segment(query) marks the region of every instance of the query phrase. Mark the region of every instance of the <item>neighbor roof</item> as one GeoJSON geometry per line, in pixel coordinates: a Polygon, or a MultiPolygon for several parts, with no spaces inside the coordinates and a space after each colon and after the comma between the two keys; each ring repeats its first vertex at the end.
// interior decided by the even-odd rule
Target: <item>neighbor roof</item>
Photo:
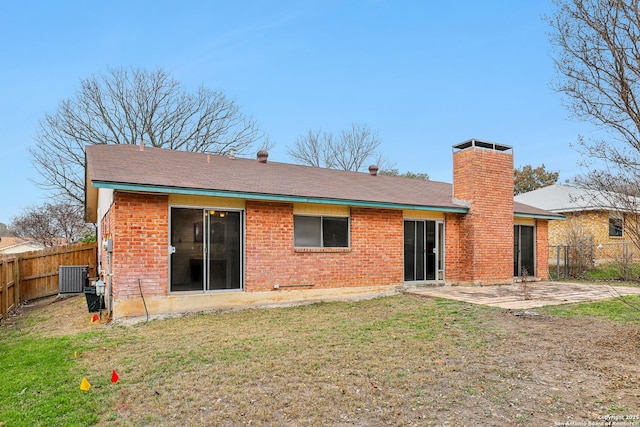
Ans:
{"type": "Polygon", "coordinates": [[[4,236],[0,238],[0,254],[6,254],[19,253],[31,251],[44,249],[44,245],[41,243],[35,241],[23,239],[18,237],[12,237],[4,236]]]}
{"type": "MultiPolygon", "coordinates": [[[[371,207],[381,207],[466,213],[469,208],[461,202],[453,202],[451,184],[383,175],[372,176],[368,173],[344,171],[268,161],[264,164],[257,160],[162,149],[124,145],[95,145],[86,147],[87,180],[86,189],[87,207],[94,206],[98,188],[161,193],[169,193],[284,201],[341,204],[371,207]]],[[[527,216],[554,217],[550,212],[516,203],[515,213],[527,216]]]]}
{"type": "Polygon", "coordinates": [[[578,187],[566,185],[555,184],[518,195],[513,200],[540,208],[551,212],[562,213],[581,211],[606,210],[607,211],[616,210],[608,199],[604,193],[578,187]]]}
{"type": "Polygon", "coordinates": [[[2,248],[15,245],[17,244],[28,243],[28,240],[23,238],[10,236],[0,236],[0,248],[2,248]]]}

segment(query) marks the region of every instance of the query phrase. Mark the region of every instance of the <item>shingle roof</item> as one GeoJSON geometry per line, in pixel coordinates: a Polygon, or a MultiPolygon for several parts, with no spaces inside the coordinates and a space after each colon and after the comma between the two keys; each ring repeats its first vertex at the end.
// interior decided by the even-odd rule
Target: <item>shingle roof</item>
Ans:
{"type": "MultiPolygon", "coordinates": [[[[322,201],[329,203],[333,201],[350,202],[375,206],[389,205],[407,209],[411,207],[458,212],[467,212],[467,207],[460,202],[454,202],[452,198],[452,184],[381,175],[372,176],[368,173],[343,171],[268,161],[264,164],[256,160],[171,150],[130,145],[95,145],[86,147],[87,173],[87,192],[91,187],[191,193],[195,190],[238,197],[245,195],[249,198],[260,195],[264,198],[322,201]]],[[[549,216],[549,212],[520,204],[515,204],[515,213],[549,216]]]]}
{"type": "Polygon", "coordinates": [[[561,215],[526,204],[519,202],[514,200],[514,214],[522,216],[537,217],[545,217],[548,219],[561,219],[565,218],[561,215]]]}

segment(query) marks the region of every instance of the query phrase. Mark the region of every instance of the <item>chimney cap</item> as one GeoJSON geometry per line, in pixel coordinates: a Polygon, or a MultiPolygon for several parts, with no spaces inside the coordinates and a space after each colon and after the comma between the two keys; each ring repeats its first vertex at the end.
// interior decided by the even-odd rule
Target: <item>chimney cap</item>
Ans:
{"type": "Polygon", "coordinates": [[[264,150],[260,150],[257,154],[257,158],[260,163],[267,163],[268,155],[268,151],[264,150]]]}
{"type": "Polygon", "coordinates": [[[379,169],[377,165],[370,165],[368,169],[371,176],[377,176],[378,172],[379,169]]]}
{"type": "Polygon", "coordinates": [[[497,151],[506,151],[513,150],[513,147],[505,145],[481,140],[477,139],[471,139],[455,145],[453,147],[454,152],[471,148],[480,148],[492,150],[497,151]]]}

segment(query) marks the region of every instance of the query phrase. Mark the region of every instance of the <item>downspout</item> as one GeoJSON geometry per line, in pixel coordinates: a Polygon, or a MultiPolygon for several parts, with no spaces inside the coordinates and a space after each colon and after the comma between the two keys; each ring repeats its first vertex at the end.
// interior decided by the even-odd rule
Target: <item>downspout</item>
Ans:
{"type": "Polygon", "coordinates": [[[112,314],[113,295],[112,286],[112,279],[113,275],[112,270],[112,262],[113,242],[113,238],[108,238],[106,245],[107,258],[107,262],[108,292],[107,291],[108,299],[108,315],[111,316],[112,314]]]}
{"type": "Polygon", "coordinates": [[[113,293],[112,288],[112,262],[113,240],[110,234],[108,234],[106,239],[100,239],[103,234],[103,221],[104,217],[99,206],[97,209],[96,239],[99,243],[98,254],[99,259],[98,261],[100,268],[98,274],[103,276],[102,280],[106,283],[106,295],[105,293],[107,313],[109,318],[112,314],[113,293]],[[106,275],[104,274],[103,253],[103,249],[106,253],[107,268],[106,275]]]}

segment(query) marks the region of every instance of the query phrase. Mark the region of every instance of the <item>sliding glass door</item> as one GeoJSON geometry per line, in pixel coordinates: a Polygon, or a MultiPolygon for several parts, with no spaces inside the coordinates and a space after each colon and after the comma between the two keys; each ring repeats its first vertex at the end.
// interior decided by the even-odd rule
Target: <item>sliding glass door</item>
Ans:
{"type": "Polygon", "coordinates": [[[515,225],[514,228],[514,277],[527,276],[532,277],[536,275],[535,268],[535,226],[515,225]]]}
{"type": "Polygon", "coordinates": [[[443,242],[444,232],[444,224],[440,221],[404,220],[404,281],[432,281],[444,279],[444,246],[443,242]]]}
{"type": "Polygon", "coordinates": [[[190,291],[204,291],[238,289],[242,289],[242,255],[243,251],[242,240],[242,212],[226,210],[171,207],[171,223],[170,288],[171,292],[190,291]]]}

